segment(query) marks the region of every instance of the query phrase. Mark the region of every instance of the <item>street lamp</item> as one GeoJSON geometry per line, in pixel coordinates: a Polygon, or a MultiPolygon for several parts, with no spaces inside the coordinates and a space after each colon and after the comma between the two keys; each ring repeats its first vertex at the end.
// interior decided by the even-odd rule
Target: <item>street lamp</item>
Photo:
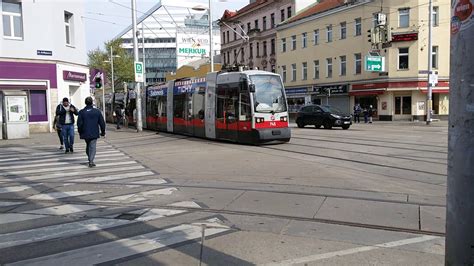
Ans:
{"type": "MultiPolygon", "coordinates": [[[[112,93],[113,95],[115,91],[114,86],[114,71],[113,58],[120,58],[120,56],[118,55],[113,55],[113,48],[114,47],[110,46],[110,55],[109,59],[111,60],[107,60],[103,61],[106,63],[110,63],[111,65],[111,83],[112,93]]],[[[101,89],[103,90],[102,95],[103,93],[103,107],[104,117],[105,115],[105,86],[101,89]]]]}
{"type": "Polygon", "coordinates": [[[209,0],[209,2],[208,7],[207,7],[200,5],[192,8],[193,10],[198,11],[203,11],[207,9],[208,11],[209,31],[209,38],[210,46],[209,50],[210,62],[210,72],[214,72],[214,68],[213,49],[213,36],[212,19],[212,15],[211,0],[209,0]]]}

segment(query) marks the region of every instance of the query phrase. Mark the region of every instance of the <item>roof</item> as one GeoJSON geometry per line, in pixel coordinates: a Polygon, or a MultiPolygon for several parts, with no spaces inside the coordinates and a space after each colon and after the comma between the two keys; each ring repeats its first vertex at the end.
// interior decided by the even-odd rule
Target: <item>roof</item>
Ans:
{"type": "Polygon", "coordinates": [[[307,17],[327,11],[335,8],[341,6],[346,5],[346,4],[351,1],[343,0],[321,0],[303,10],[294,16],[282,23],[283,24],[287,24],[307,17]]]}
{"type": "Polygon", "coordinates": [[[224,14],[221,19],[224,20],[226,20],[251,10],[256,9],[260,6],[269,2],[271,0],[256,0],[256,1],[251,3],[236,11],[225,10],[224,14]]]}

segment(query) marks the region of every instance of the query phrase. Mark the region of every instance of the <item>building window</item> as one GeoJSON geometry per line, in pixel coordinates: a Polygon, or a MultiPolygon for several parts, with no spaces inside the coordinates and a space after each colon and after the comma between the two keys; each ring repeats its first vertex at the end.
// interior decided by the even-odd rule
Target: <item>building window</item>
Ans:
{"type": "Polygon", "coordinates": [[[263,56],[267,56],[267,42],[265,41],[263,41],[263,56]]]}
{"type": "Polygon", "coordinates": [[[256,45],[256,55],[258,59],[260,56],[259,42],[257,42],[256,45]]]}
{"type": "Polygon", "coordinates": [[[237,51],[235,48],[233,52],[234,52],[234,61],[232,62],[237,62],[238,58],[237,57],[237,51]]]}
{"type": "Polygon", "coordinates": [[[222,41],[224,45],[225,42],[225,32],[223,32],[222,35],[222,41]]]}
{"type": "Polygon", "coordinates": [[[73,45],[73,38],[74,34],[73,27],[73,14],[68,12],[64,12],[65,31],[66,37],[66,44],[69,45],[73,45]]]}
{"type": "Polygon", "coordinates": [[[262,26],[264,32],[267,28],[266,16],[264,16],[262,20],[262,24],[264,24],[262,26]]]}
{"type": "Polygon", "coordinates": [[[313,79],[319,79],[320,75],[320,71],[319,60],[314,60],[313,63],[313,68],[314,72],[313,79]]]}
{"type": "Polygon", "coordinates": [[[281,41],[281,49],[282,53],[286,52],[286,38],[282,38],[281,41]]]}
{"type": "Polygon", "coordinates": [[[271,71],[272,73],[276,73],[276,66],[275,65],[271,65],[271,71]]]}
{"type": "Polygon", "coordinates": [[[275,15],[273,12],[271,15],[271,22],[270,20],[271,25],[270,25],[272,29],[275,27],[275,15]]]}
{"type": "Polygon", "coordinates": [[[258,19],[254,21],[254,28],[257,29],[259,28],[259,24],[258,26],[259,22],[258,24],[258,19]]]}
{"type": "Polygon", "coordinates": [[[2,8],[3,30],[3,36],[6,37],[16,39],[23,39],[22,13],[22,8],[21,3],[10,3],[2,0],[2,8]]]}
{"type": "Polygon", "coordinates": [[[250,43],[249,46],[249,58],[253,58],[253,43],[250,43]]]}
{"type": "Polygon", "coordinates": [[[292,64],[291,67],[292,65],[292,77],[291,81],[296,81],[297,70],[296,69],[296,64],[292,64]]]}
{"type": "Polygon", "coordinates": [[[243,46],[240,51],[241,53],[241,62],[244,62],[245,60],[245,54],[243,46]]]}
{"type": "Polygon", "coordinates": [[[362,33],[362,29],[361,18],[356,18],[355,21],[355,36],[360,36],[362,33]]]}
{"type": "Polygon", "coordinates": [[[271,39],[271,55],[274,55],[275,53],[275,39],[271,39]]]}
{"type": "Polygon", "coordinates": [[[436,27],[439,26],[439,8],[438,6],[434,6],[432,12],[432,26],[436,27]]]}
{"type": "Polygon", "coordinates": [[[231,60],[230,53],[230,51],[227,51],[227,58],[228,62],[226,63],[230,64],[231,60]]]}
{"type": "Polygon", "coordinates": [[[292,15],[292,9],[290,5],[288,8],[287,6],[287,18],[290,18],[292,15]]]}
{"type": "Polygon", "coordinates": [[[280,16],[281,14],[281,21],[282,23],[285,19],[285,11],[283,8],[280,12],[281,12],[280,16]]]}
{"type": "Polygon", "coordinates": [[[346,39],[347,31],[347,29],[346,22],[342,22],[341,24],[340,22],[340,39],[346,39]]]}
{"type": "Polygon", "coordinates": [[[47,108],[46,91],[35,91],[31,90],[30,92],[29,90],[29,121],[32,122],[48,121],[47,110],[47,108]]]}
{"type": "Polygon", "coordinates": [[[326,72],[326,77],[328,78],[332,78],[332,71],[333,73],[332,64],[332,58],[327,58],[326,61],[326,67],[327,65],[326,72]]]}
{"type": "Polygon", "coordinates": [[[286,82],[286,78],[287,74],[286,66],[284,65],[285,66],[281,66],[282,71],[281,73],[282,77],[282,81],[285,83],[286,82]]]}
{"type": "Polygon", "coordinates": [[[296,35],[293,35],[292,38],[292,50],[296,50],[296,35]]]}
{"type": "Polygon", "coordinates": [[[247,33],[249,33],[251,29],[251,24],[249,21],[247,24],[247,33]]]}
{"type": "Polygon", "coordinates": [[[303,62],[302,65],[302,80],[307,80],[307,62],[303,62]]]}
{"type": "Polygon", "coordinates": [[[409,69],[409,48],[399,48],[398,65],[398,69],[401,70],[409,69]]]}
{"type": "Polygon", "coordinates": [[[233,39],[234,41],[237,40],[237,32],[235,27],[233,30],[233,34],[234,38],[233,39]]]}
{"type": "Polygon", "coordinates": [[[432,68],[437,69],[438,67],[438,57],[439,59],[438,54],[438,46],[432,46],[432,68]]]}
{"type": "Polygon", "coordinates": [[[307,33],[302,33],[302,48],[306,48],[307,46],[307,33]]]}
{"type": "Polygon", "coordinates": [[[361,53],[356,53],[358,54],[354,54],[355,62],[355,74],[361,74],[362,66],[362,64],[361,53]]]}
{"type": "Polygon", "coordinates": [[[227,59],[226,57],[226,53],[223,53],[223,60],[225,65],[227,62],[226,58],[227,59]]]}
{"type": "Polygon", "coordinates": [[[408,8],[401,8],[403,9],[399,9],[399,27],[401,28],[405,28],[409,27],[410,19],[409,13],[410,9],[408,8]]]}
{"type": "Polygon", "coordinates": [[[378,25],[378,13],[373,13],[372,17],[372,21],[373,27],[377,27],[378,25]]]}
{"type": "Polygon", "coordinates": [[[313,31],[313,45],[318,45],[319,43],[319,29],[317,29],[313,31]]]}
{"type": "Polygon", "coordinates": [[[345,76],[346,74],[346,64],[347,66],[346,60],[346,56],[340,56],[340,76],[345,76]]]}
{"type": "Polygon", "coordinates": [[[230,41],[230,33],[231,32],[227,31],[227,43],[231,42],[230,41]]]}
{"type": "Polygon", "coordinates": [[[332,42],[332,25],[328,25],[330,26],[327,26],[326,31],[327,29],[327,37],[326,35],[327,42],[332,42]]]}

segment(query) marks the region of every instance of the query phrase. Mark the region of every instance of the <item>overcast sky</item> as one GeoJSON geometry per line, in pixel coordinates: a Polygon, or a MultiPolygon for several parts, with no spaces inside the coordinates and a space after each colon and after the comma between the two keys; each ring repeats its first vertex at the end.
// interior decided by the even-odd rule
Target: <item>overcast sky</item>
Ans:
{"type": "MultiPolygon", "coordinates": [[[[86,36],[87,50],[89,51],[98,47],[103,48],[103,43],[113,38],[131,23],[131,0],[86,0],[86,7],[84,15],[84,18],[86,30],[86,36]]],[[[239,9],[249,3],[249,0],[227,0],[227,2],[222,2],[226,0],[213,0],[213,19],[217,19],[221,17],[226,9],[233,10],[239,9]]],[[[157,0],[137,0],[137,17],[140,17],[143,13],[141,12],[146,12],[158,2],[157,0]]],[[[204,4],[208,3],[208,0],[193,0],[193,2],[200,2],[204,4]]]]}

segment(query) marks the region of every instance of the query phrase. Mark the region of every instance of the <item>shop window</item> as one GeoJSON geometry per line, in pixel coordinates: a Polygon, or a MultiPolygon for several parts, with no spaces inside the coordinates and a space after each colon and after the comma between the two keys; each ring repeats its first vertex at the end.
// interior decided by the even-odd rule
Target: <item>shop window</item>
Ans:
{"type": "Polygon", "coordinates": [[[29,96],[29,108],[30,112],[29,117],[29,121],[32,122],[48,121],[47,112],[47,110],[46,91],[30,91],[29,96]]]}

